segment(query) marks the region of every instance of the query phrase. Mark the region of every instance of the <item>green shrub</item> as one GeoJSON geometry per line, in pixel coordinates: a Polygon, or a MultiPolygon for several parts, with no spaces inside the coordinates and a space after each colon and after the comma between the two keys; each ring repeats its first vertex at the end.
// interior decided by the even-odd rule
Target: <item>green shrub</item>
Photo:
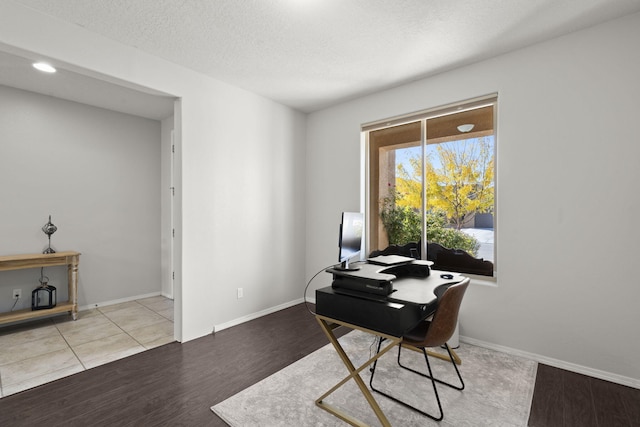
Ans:
{"type": "Polygon", "coordinates": [[[390,244],[403,245],[410,242],[416,242],[420,240],[421,236],[421,219],[419,213],[408,207],[395,206],[391,208],[385,209],[381,212],[381,219],[387,233],[390,244]]]}
{"type": "MultiPolygon", "coordinates": [[[[410,242],[420,242],[422,222],[419,212],[407,206],[400,206],[395,202],[402,197],[394,193],[383,200],[380,217],[389,239],[389,244],[404,245],[410,242]]],[[[446,215],[442,212],[427,212],[427,242],[437,243],[447,248],[461,249],[475,257],[481,244],[473,237],[453,228],[445,227],[446,215]]]]}
{"type": "Polygon", "coordinates": [[[447,248],[462,249],[472,256],[476,257],[481,244],[474,237],[467,234],[454,228],[448,228],[443,226],[439,221],[444,221],[444,215],[437,213],[427,213],[427,241],[430,242],[437,243],[447,248]],[[434,222],[431,218],[433,217],[439,217],[434,222]]]}

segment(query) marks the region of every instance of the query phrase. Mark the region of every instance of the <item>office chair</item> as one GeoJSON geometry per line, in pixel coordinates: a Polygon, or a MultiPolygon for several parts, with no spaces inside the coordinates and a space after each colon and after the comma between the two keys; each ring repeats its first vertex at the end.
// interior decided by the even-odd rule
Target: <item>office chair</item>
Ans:
{"type": "MultiPolygon", "coordinates": [[[[467,278],[461,282],[451,285],[446,289],[439,299],[437,308],[431,320],[424,321],[415,328],[404,335],[398,350],[397,364],[401,367],[431,380],[439,409],[439,416],[432,415],[375,388],[373,384],[377,360],[371,369],[370,386],[372,390],[385,396],[436,421],[441,421],[443,417],[443,412],[436,385],[437,382],[458,390],[464,390],[464,383],[456,364],[456,359],[447,343],[453,334],[456,327],[460,306],[465,292],[471,279],[467,278]],[[460,381],[460,386],[454,385],[435,378],[433,376],[429,360],[427,348],[444,347],[448,354],[460,381]],[[427,375],[401,364],[401,351],[403,347],[423,353],[429,374],[427,375]]],[[[377,351],[379,352],[384,338],[380,338],[377,351]]]]}

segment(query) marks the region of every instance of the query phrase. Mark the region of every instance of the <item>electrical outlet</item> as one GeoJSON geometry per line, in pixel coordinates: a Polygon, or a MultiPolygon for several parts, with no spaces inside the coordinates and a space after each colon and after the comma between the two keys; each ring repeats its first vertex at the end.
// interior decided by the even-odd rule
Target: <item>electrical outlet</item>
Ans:
{"type": "Polygon", "coordinates": [[[13,292],[13,299],[20,299],[22,296],[22,290],[20,289],[14,289],[13,292]]]}
{"type": "Polygon", "coordinates": [[[238,299],[243,298],[243,288],[237,288],[237,297],[238,299]]]}

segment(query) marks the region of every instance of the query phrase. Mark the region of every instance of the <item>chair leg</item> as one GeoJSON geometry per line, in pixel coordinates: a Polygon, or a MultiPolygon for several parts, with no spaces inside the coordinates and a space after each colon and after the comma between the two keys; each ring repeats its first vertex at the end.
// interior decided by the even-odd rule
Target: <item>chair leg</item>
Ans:
{"type": "MultiPolygon", "coordinates": [[[[441,421],[443,418],[443,412],[436,385],[431,370],[430,364],[424,349],[423,350],[429,373],[428,379],[430,377],[439,409],[439,416],[435,416],[419,409],[401,400],[375,388],[373,384],[375,370],[378,360],[375,361],[371,371],[370,386],[372,390],[398,403],[423,415],[436,421],[441,421]]],[[[381,338],[379,342],[377,352],[379,352],[383,339],[381,338]]],[[[405,368],[421,375],[426,376],[409,368],[405,368]]],[[[398,356],[398,362],[400,357],[400,352],[398,356]]]]}
{"type": "MultiPolygon", "coordinates": [[[[464,390],[465,385],[458,368],[449,346],[445,342],[445,348],[449,355],[449,360],[451,361],[460,382],[460,386],[455,385],[432,377],[430,368],[429,371],[429,376],[423,373],[415,370],[406,366],[402,365],[401,360],[401,346],[399,346],[398,357],[397,361],[399,366],[405,369],[424,377],[457,390],[464,390]]],[[[425,348],[421,348],[425,358],[428,368],[429,366],[429,359],[425,348]]]]}

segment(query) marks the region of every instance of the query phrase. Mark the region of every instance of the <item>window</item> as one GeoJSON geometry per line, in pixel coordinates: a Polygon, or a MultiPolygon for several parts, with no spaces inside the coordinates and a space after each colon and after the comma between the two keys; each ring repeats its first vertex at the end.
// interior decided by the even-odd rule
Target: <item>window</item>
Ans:
{"type": "Polygon", "coordinates": [[[497,98],[492,96],[387,121],[363,126],[368,148],[368,220],[367,252],[372,255],[397,253],[434,261],[434,269],[493,276],[496,270],[494,239],[495,223],[495,154],[496,150],[495,117],[497,98]]]}

